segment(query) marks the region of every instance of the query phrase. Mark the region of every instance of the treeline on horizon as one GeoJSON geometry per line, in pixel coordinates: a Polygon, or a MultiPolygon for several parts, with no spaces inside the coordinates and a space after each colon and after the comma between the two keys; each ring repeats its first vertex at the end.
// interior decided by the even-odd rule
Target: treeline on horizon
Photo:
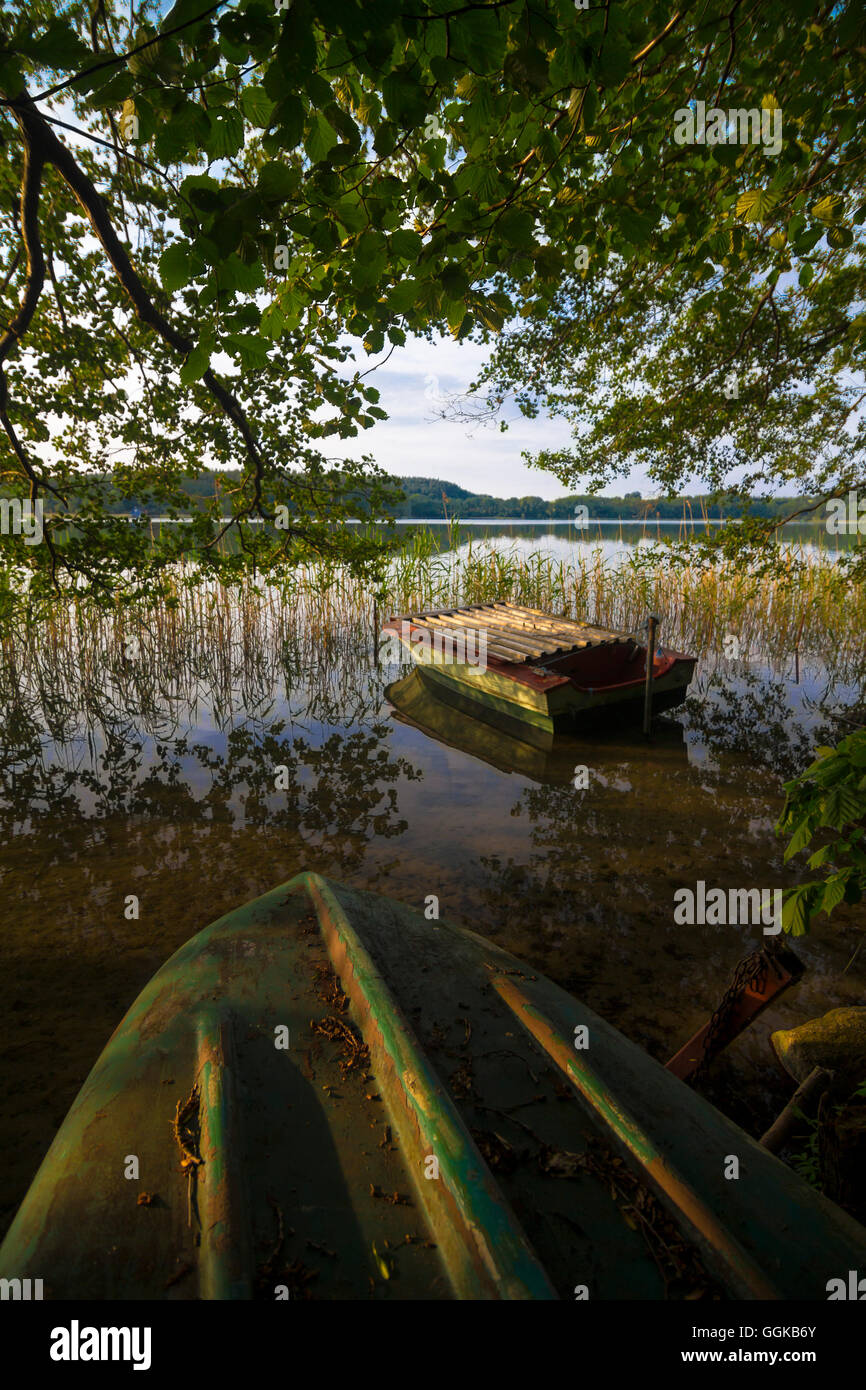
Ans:
{"type": "MultiPolygon", "coordinates": [[[[550,501],[534,495],[506,498],[476,493],[447,480],[406,475],[393,481],[401,487],[404,496],[387,509],[395,519],[432,520],[488,519],[574,520],[576,507],[586,507],[589,520],[702,519],[719,520],[743,515],[746,510],[754,517],[775,518],[808,505],[810,499],[783,497],[746,502],[736,495],[699,495],[646,499],[636,490],[619,497],[570,494],[550,501]]],[[[213,500],[221,490],[237,484],[240,474],[235,470],[206,470],[196,477],[184,479],[182,486],[194,511],[213,500]]],[[[109,479],[106,483],[105,509],[114,515],[128,513],[137,516],[159,516],[163,511],[158,502],[133,502],[114,490],[109,479]]],[[[56,503],[46,502],[46,511],[54,511],[56,503]]],[[[74,499],[68,499],[74,511],[74,499]]]]}
{"type": "MultiPolygon", "coordinates": [[[[572,495],[548,501],[534,495],[504,499],[485,494],[474,493],[450,482],[427,478],[404,477],[399,480],[405,495],[404,504],[393,512],[396,517],[435,520],[440,518],[547,519],[574,520],[576,507],[585,505],[590,520],[621,519],[720,519],[742,516],[746,509],[742,499],[733,496],[714,499],[699,495],[669,498],[643,499],[639,491],[631,491],[621,497],[572,495]]],[[[808,504],[809,499],[776,498],[751,501],[747,511],[754,517],[777,517],[808,504]]]]}

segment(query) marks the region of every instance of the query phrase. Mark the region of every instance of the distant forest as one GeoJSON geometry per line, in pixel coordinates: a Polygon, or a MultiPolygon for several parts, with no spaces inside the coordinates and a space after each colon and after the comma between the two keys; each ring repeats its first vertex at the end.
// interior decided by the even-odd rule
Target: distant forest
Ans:
{"type": "MultiPolygon", "coordinates": [[[[585,506],[590,520],[611,519],[680,519],[691,516],[718,519],[741,516],[744,510],[742,500],[733,498],[711,500],[701,496],[643,499],[638,491],[627,492],[623,497],[572,495],[549,501],[536,496],[503,499],[485,494],[474,493],[450,482],[412,476],[399,479],[406,498],[394,515],[403,518],[491,518],[516,519],[574,519],[576,506],[585,506]]],[[[775,498],[770,500],[753,501],[749,509],[751,515],[758,517],[776,517],[805,504],[808,499],[775,498]]]]}
{"type": "MultiPolygon", "coordinates": [[[[589,521],[608,519],[682,519],[686,517],[720,519],[741,516],[744,510],[742,500],[735,497],[713,499],[702,495],[649,499],[634,490],[621,497],[573,495],[549,501],[537,496],[503,498],[473,492],[449,481],[415,476],[396,478],[405,496],[394,506],[391,513],[395,518],[441,520],[482,518],[493,519],[574,519],[577,506],[586,506],[589,521]]],[[[215,494],[236,485],[240,475],[234,470],[206,471],[194,479],[185,479],[182,485],[189,498],[191,511],[212,500],[215,494]]],[[[809,499],[788,497],[753,501],[749,509],[751,515],[758,517],[775,517],[805,505],[809,499]]],[[[140,516],[161,514],[159,504],[132,504],[113,490],[107,481],[106,510],[116,514],[128,512],[140,516]]],[[[45,511],[54,510],[49,501],[45,511]]]]}

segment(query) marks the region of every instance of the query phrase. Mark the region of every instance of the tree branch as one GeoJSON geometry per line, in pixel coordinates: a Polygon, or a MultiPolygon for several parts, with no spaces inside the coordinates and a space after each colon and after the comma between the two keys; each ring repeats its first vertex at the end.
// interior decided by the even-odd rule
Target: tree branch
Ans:
{"type": "Polygon", "coordinates": [[[59,492],[39,476],[18,437],[8,412],[8,385],[3,365],[13,348],[17,346],[33,319],[45,282],[45,262],[39,228],[38,212],[44,166],[44,159],[41,152],[26,145],[24,153],[21,193],[21,228],[27,265],[25,287],[17,313],[0,339],[0,422],[24,471],[31,482],[31,500],[35,500],[39,487],[44,487],[65,503],[59,492]]]}
{"type": "MultiPolygon", "coordinates": [[[[26,148],[26,167],[33,170],[29,181],[36,184],[36,202],[31,189],[29,195],[31,239],[36,249],[39,291],[44,280],[44,264],[38,232],[37,208],[39,183],[44,163],[50,163],[67,184],[85,213],[139,319],[185,359],[195,346],[194,340],[176,329],[154,303],[115,230],[106,204],[90,179],[80,167],[71,152],[57,137],[26,92],[12,103],[12,109],[24,135],[26,148]]],[[[239,430],[253,468],[255,508],[261,513],[264,460],[242,406],[233,394],[209,368],[202,379],[204,385],[225,414],[239,430]]],[[[17,338],[29,322],[35,305],[35,300],[24,323],[21,310],[6,336],[14,333],[17,338]]],[[[0,340],[0,365],[4,356],[0,340]]],[[[22,216],[27,215],[22,199],[22,216]]]]}

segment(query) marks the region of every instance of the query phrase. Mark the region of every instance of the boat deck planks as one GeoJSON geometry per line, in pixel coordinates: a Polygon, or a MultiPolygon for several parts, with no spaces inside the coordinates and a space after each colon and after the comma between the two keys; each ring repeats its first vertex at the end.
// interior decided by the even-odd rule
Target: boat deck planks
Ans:
{"type": "Polygon", "coordinates": [[[389,623],[409,622],[414,628],[432,633],[474,634],[477,642],[479,633],[485,632],[488,651],[494,654],[499,650],[510,660],[529,662],[542,660],[596,646],[635,641],[634,635],[602,628],[596,625],[558,618],[503,601],[458,607],[428,610],[394,616],[389,623]]]}

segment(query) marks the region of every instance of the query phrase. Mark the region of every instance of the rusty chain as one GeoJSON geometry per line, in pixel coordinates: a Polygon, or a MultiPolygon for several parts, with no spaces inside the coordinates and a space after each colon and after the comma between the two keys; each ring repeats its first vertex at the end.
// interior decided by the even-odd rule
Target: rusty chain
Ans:
{"type": "Polygon", "coordinates": [[[736,1001],[745,987],[756,984],[761,990],[766,982],[769,969],[775,969],[779,948],[777,941],[770,941],[742,958],[734,968],[731,979],[719,1003],[711,1016],[704,1040],[701,1060],[689,1078],[689,1083],[694,1084],[703,1079],[710,1065],[720,1048],[719,1040],[736,1001]]]}

